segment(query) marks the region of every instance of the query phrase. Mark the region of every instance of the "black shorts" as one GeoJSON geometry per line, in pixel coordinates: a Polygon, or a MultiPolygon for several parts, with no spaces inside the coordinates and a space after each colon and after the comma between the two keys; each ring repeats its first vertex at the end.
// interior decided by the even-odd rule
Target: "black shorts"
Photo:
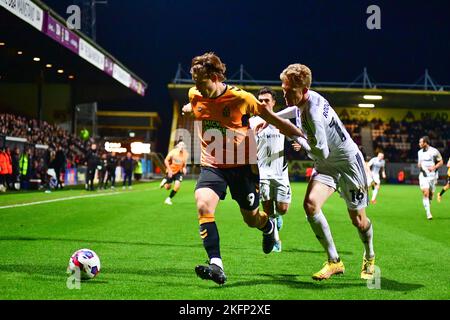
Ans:
{"type": "Polygon", "coordinates": [[[257,166],[253,166],[253,171],[251,165],[246,165],[232,168],[222,169],[207,167],[202,167],[198,181],[197,180],[196,190],[202,188],[208,188],[213,190],[218,195],[221,200],[225,200],[227,186],[229,187],[232,198],[239,204],[240,208],[247,210],[255,210],[259,205],[259,174],[257,166]]]}
{"type": "Polygon", "coordinates": [[[172,175],[172,176],[170,179],[167,175],[165,178],[167,180],[166,184],[170,184],[175,181],[179,181],[181,183],[183,179],[183,175],[182,172],[178,172],[178,173],[172,175]]]}

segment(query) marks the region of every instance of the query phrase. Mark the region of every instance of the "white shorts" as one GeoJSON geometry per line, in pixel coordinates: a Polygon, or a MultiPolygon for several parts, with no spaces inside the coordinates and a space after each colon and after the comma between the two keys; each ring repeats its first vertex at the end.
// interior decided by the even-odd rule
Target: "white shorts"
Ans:
{"type": "Polygon", "coordinates": [[[349,161],[341,162],[324,162],[326,161],[317,162],[312,178],[312,180],[318,181],[339,191],[340,195],[346,202],[348,209],[357,210],[367,207],[368,203],[368,185],[362,153],[358,152],[349,161]]]}
{"type": "Polygon", "coordinates": [[[430,176],[425,177],[422,172],[419,175],[419,181],[420,189],[428,189],[433,192],[435,191],[437,182],[438,180],[438,176],[437,174],[433,174],[430,176]]]}
{"type": "Polygon", "coordinates": [[[277,202],[287,203],[291,203],[291,191],[290,184],[288,179],[283,179],[279,180],[275,179],[260,179],[260,193],[261,201],[273,200],[277,202]]]}
{"type": "Polygon", "coordinates": [[[371,174],[367,176],[368,180],[368,184],[369,186],[373,183],[377,184],[378,185],[382,184],[381,183],[380,176],[379,174],[375,174],[371,173],[371,174]]]}

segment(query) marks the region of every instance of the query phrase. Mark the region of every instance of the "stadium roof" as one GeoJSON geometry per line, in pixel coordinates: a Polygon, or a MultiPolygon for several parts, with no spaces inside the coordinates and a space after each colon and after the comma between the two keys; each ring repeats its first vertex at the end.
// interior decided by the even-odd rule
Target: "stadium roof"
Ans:
{"type": "Polygon", "coordinates": [[[98,100],[107,101],[130,98],[137,95],[144,96],[148,85],[140,78],[109,53],[79,31],[68,29],[64,20],[50,8],[40,1],[36,0],[22,0],[20,1],[0,1],[0,27],[2,31],[0,35],[0,81],[11,82],[35,82],[41,80],[47,83],[73,83],[75,92],[74,98],[86,101],[98,100]]]}
{"type": "MultiPolygon", "coordinates": [[[[312,85],[312,89],[320,93],[326,97],[334,107],[357,107],[361,104],[372,104],[379,108],[425,109],[450,109],[450,85],[445,85],[441,86],[434,83],[426,69],[424,75],[415,84],[377,83],[371,80],[365,67],[363,73],[358,76],[353,82],[319,82],[313,81],[312,85]]],[[[229,78],[226,83],[239,86],[241,88],[255,94],[264,86],[270,87],[279,93],[277,96],[277,105],[284,105],[284,101],[281,86],[281,81],[265,80],[256,80],[244,70],[243,64],[240,69],[229,78]]],[[[180,63],[172,83],[168,85],[172,98],[181,103],[187,103],[187,90],[194,85],[192,80],[190,74],[183,70],[180,63]]]]}
{"type": "MultiPolygon", "coordinates": [[[[312,86],[312,89],[320,93],[329,100],[333,107],[358,107],[359,104],[366,104],[373,103],[375,107],[386,108],[423,109],[450,109],[450,91],[444,91],[417,90],[397,89],[375,89],[353,88],[317,87],[312,86]],[[381,96],[381,100],[367,100],[363,96],[381,96]]],[[[173,98],[182,103],[187,103],[187,94],[188,90],[194,84],[176,84],[170,83],[168,87],[173,98]]],[[[271,86],[277,93],[277,105],[284,105],[283,96],[281,90],[281,83],[276,86],[271,86]]],[[[241,85],[237,84],[240,88],[256,94],[263,85],[258,86],[252,85],[241,85]]]]}

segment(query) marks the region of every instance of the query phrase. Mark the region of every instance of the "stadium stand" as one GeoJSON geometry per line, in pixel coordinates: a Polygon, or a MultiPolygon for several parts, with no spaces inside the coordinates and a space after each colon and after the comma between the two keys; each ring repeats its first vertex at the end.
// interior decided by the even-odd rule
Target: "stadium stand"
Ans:
{"type": "MultiPolygon", "coordinates": [[[[3,31],[0,36],[0,149],[14,156],[16,147],[23,162],[20,175],[26,176],[26,180],[37,180],[45,183],[46,170],[56,156],[58,146],[61,146],[66,159],[66,169],[79,169],[76,174],[80,173],[85,161],[86,152],[95,141],[101,148],[104,141],[99,135],[109,128],[101,127],[103,121],[98,121],[97,106],[122,105],[128,112],[135,99],[140,99],[147,93],[147,84],[111,54],[79,30],[68,28],[65,20],[40,0],[22,0],[19,6],[16,1],[0,1],[0,27],[3,31]],[[85,115],[89,120],[89,137],[85,140],[78,135],[85,115]]],[[[1,177],[3,183],[13,190],[18,174],[14,173],[1,177]]],[[[159,115],[153,114],[149,117],[149,124],[141,125],[154,130],[159,123],[159,115]]],[[[142,138],[138,130],[136,137],[142,141],[146,138],[145,133],[142,138]]],[[[115,136],[121,138],[124,132],[115,136]]],[[[123,130],[128,138],[128,130],[123,130]]]]}
{"type": "Polygon", "coordinates": [[[27,139],[27,144],[40,145],[46,145],[51,149],[56,150],[57,145],[61,145],[66,155],[68,160],[74,166],[78,165],[80,157],[83,157],[88,147],[89,140],[87,141],[83,141],[73,134],[55,125],[51,125],[45,121],[41,122],[35,119],[29,119],[26,117],[17,116],[10,114],[0,114],[0,135],[22,138],[27,139]]]}

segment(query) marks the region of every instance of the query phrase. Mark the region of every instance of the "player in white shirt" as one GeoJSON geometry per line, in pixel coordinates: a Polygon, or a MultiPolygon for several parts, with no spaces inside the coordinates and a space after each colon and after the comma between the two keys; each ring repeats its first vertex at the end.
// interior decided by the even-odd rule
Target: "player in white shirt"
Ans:
{"type": "Polygon", "coordinates": [[[371,173],[368,177],[368,185],[374,187],[373,191],[371,201],[372,204],[376,204],[376,198],[381,184],[380,175],[380,171],[383,179],[386,179],[384,154],[380,152],[378,152],[377,157],[374,157],[368,162],[367,166],[371,169],[371,173]]]}
{"type": "Polygon", "coordinates": [[[372,225],[365,212],[365,208],[368,203],[368,188],[364,160],[360,150],[351,138],[336,113],[331,107],[325,98],[310,89],[312,78],[311,71],[307,66],[299,64],[291,64],[280,75],[284,95],[287,105],[293,107],[280,111],[278,115],[291,116],[294,112],[297,124],[308,139],[298,137],[297,140],[311,159],[315,160],[315,170],[308,185],[303,204],[307,217],[313,231],[328,255],[328,260],[320,271],[312,275],[314,280],[329,279],[332,275],[344,273],[345,268],[337,252],[328,223],[322,211],[322,206],[331,195],[339,188],[341,196],[345,199],[350,217],[353,224],[357,228],[365,249],[361,274],[361,279],[373,279],[375,271],[375,255],[373,247],[373,230],[372,225]]]}
{"type": "Polygon", "coordinates": [[[430,140],[428,136],[425,136],[419,139],[419,147],[422,149],[418,151],[418,167],[420,168],[419,181],[420,188],[423,194],[423,205],[425,209],[428,221],[432,219],[431,208],[430,210],[431,203],[437,182],[438,178],[438,168],[443,165],[443,160],[441,155],[439,151],[433,147],[430,146],[430,140]]]}
{"type": "MultiPolygon", "coordinates": [[[[288,210],[291,199],[291,192],[288,174],[288,167],[284,155],[285,136],[273,125],[269,125],[256,134],[258,164],[260,179],[260,193],[263,209],[271,218],[276,220],[275,237],[276,242],[273,251],[276,252],[281,252],[281,242],[278,231],[280,231],[282,226],[282,217],[288,210]]],[[[257,96],[259,101],[266,105],[271,111],[276,103],[276,92],[269,88],[265,87],[259,91],[257,96]]],[[[254,129],[258,124],[264,121],[258,116],[250,118],[250,128],[254,129]]]]}

